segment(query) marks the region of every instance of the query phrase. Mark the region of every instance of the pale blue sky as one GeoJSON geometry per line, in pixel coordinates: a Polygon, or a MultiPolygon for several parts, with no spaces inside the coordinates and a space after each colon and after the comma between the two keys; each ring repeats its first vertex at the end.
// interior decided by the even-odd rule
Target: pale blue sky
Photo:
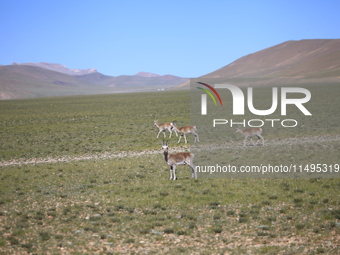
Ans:
{"type": "Polygon", "coordinates": [[[50,0],[46,1],[0,0],[0,64],[7,65],[13,62],[46,62],[63,64],[70,68],[88,69],[95,68],[101,73],[114,76],[123,75],[132,75],[142,71],[163,75],[170,74],[186,77],[197,77],[216,70],[243,56],[289,40],[312,39],[340,39],[340,0],[313,1],[297,0],[273,1],[215,0],[209,1],[163,0],[151,1],[126,0],[118,1],[100,0],[94,1],[50,0]]]}

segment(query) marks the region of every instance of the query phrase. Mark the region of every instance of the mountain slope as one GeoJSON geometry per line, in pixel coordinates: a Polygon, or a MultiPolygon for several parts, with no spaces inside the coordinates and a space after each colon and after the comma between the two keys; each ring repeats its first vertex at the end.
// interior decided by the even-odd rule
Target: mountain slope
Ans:
{"type": "Polygon", "coordinates": [[[32,97],[59,96],[83,94],[94,94],[94,92],[98,92],[98,86],[78,79],[77,77],[45,69],[39,67],[19,65],[12,65],[8,66],[0,66],[0,99],[8,99],[32,97]]]}
{"type": "Polygon", "coordinates": [[[340,77],[340,39],[316,39],[314,40],[288,41],[283,43],[243,57],[232,63],[202,77],[207,78],[223,78],[221,79],[236,78],[322,78],[340,77]]]}
{"type": "Polygon", "coordinates": [[[102,74],[98,72],[95,72],[95,73],[80,75],[75,76],[80,80],[84,80],[83,81],[99,85],[104,86],[103,84],[107,82],[111,82],[110,81],[115,78],[113,76],[109,76],[102,74]]]}

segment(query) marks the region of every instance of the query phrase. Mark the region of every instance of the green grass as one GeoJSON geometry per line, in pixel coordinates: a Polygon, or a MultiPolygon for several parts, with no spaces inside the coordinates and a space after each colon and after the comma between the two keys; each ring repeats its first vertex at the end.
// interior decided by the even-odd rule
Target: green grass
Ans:
{"type": "Polygon", "coordinates": [[[225,251],[241,254],[245,252],[262,252],[274,249],[273,254],[282,254],[298,252],[303,246],[314,252],[323,247],[326,253],[337,253],[338,238],[340,227],[337,223],[340,217],[340,203],[339,199],[340,183],[339,179],[203,179],[193,180],[189,179],[189,169],[181,168],[178,172],[179,182],[169,181],[167,168],[164,164],[162,155],[153,155],[115,160],[82,161],[66,163],[13,166],[3,168],[0,175],[1,185],[1,210],[0,251],[16,253],[26,251],[41,254],[51,252],[89,253],[100,252],[107,254],[112,253],[145,251],[176,254],[181,249],[184,253],[199,252],[203,247],[209,253],[219,253],[225,251]],[[175,250],[171,250],[175,241],[177,244],[175,250]]]}
{"type": "MultiPolygon", "coordinates": [[[[223,106],[214,106],[212,100],[208,101],[208,115],[204,116],[200,115],[200,91],[193,89],[192,94],[196,100],[192,103],[191,112],[191,121],[198,126],[201,143],[191,146],[191,150],[195,153],[195,160],[197,165],[230,165],[238,167],[268,165],[275,166],[288,166],[292,165],[304,168],[310,164],[325,164],[333,166],[339,163],[339,147],[340,121],[338,111],[340,104],[336,95],[340,93],[340,84],[313,84],[305,87],[311,92],[312,98],[305,106],[313,116],[306,116],[296,107],[292,105],[287,105],[287,116],[281,116],[280,98],[277,109],[271,116],[257,116],[250,113],[245,106],[245,116],[232,116],[232,106],[233,100],[230,93],[222,90],[219,91],[223,99],[223,106]],[[258,146],[254,147],[248,138],[247,147],[243,147],[244,136],[236,132],[236,125],[231,126],[231,122],[247,122],[253,119],[261,120],[266,124],[262,127],[265,146],[258,146]],[[297,127],[291,128],[284,127],[279,123],[285,119],[293,119],[297,121],[297,127]],[[213,119],[227,119],[227,124],[213,126],[213,119]],[[265,119],[281,120],[275,121],[274,128],[271,122],[265,119]],[[207,152],[207,147],[216,149],[207,152]]],[[[254,108],[259,109],[268,109],[271,105],[271,88],[265,87],[255,87],[254,92],[254,108]]],[[[322,172],[321,175],[305,173],[291,175],[283,174],[287,177],[326,177],[322,172]]],[[[255,177],[249,175],[233,174],[234,177],[255,177]]],[[[331,178],[339,177],[338,173],[327,175],[331,178]]],[[[230,177],[230,174],[221,174],[216,177],[230,177]]],[[[261,121],[254,121],[253,125],[258,125],[261,121]]],[[[279,175],[272,175],[276,178],[285,176],[279,175]]],[[[290,99],[295,95],[289,95],[290,99]]]]}
{"type": "Polygon", "coordinates": [[[0,135],[2,143],[0,149],[0,156],[2,160],[6,160],[18,158],[26,158],[69,155],[78,155],[119,151],[139,150],[155,148],[159,148],[159,141],[150,138],[155,138],[157,134],[157,128],[153,126],[154,118],[158,119],[159,123],[176,120],[181,125],[188,124],[189,114],[187,110],[190,102],[188,93],[178,92],[161,93],[156,93],[123,94],[107,95],[51,98],[23,100],[0,101],[0,122],[1,126],[0,135]]]}
{"type": "MultiPolygon", "coordinates": [[[[190,169],[186,166],[178,166],[177,181],[169,181],[169,171],[160,149],[161,139],[156,140],[157,128],[152,125],[156,116],[159,122],[177,120],[179,126],[189,124],[189,92],[175,92],[130,94],[0,101],[1,143],[1,162],[18,162],[33,158],[52,158],[115,153],[123,151],[138,152],[145,150],[160,150],[155,154],[127,155],[110,159],[92,157],[87,160],[75,160],[67,162],[9,165],[0,167],[0,254],[125,254],[282,254],[339,254],[340,178],[271,179],[199,178],[195,180],[190,179],[190,169]]],[[[221,160],[227,164],[258,164],[270,157],[279,164],[289,164],[294,157],[297,162],[315,163],[323,157],[329,162],[338,163],[339,140],[317,140],[306,143],[284,143],[292,136],[299,139],[322,136],[333,137],[338,133],[337,118],[332,115],[339,106],[337,101],[329,102],[327,95],[333,96],[329,90],[320,91],[323,100],[312,103],[313,120],[308,123],[307,133],[302,128],[291,133],[272,130],[265,136],[268,146],[242,148],[243,139],[232,132],[226,144],[233,145],[225,149],[225,157],[221,160]],[[317,106],[321,102],[323,108],[331,110],[325,116],[317,106]]],[[[208,145],[205,141],[206,134],[200,131],[201,145],[208,145]]],[[[178,140],[175,136],[170,139],[170,152],[178,140]]],[[[190,149],[182,144],[182,149],[190,149]]]]}

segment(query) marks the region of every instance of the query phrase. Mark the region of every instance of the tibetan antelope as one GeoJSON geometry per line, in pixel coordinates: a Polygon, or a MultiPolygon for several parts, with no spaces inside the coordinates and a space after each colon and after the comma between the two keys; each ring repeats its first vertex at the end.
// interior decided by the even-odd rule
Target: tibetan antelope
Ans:
{"type": "Polygon", "coordinates": [[[199,142],[199,137],[196,131],[197,131],[197,127],[195,126],[186,126],[179,128],[177,127],[175,123],[173,125],[173,130],[178,132],[179,134],[180,132],[180,137],[178,141],[179,144],[182,137],[183,135],[185,142],[186,143],[187,143],[186,134],[192,134],[196,137],[195,138],[194,142],[199,142]]]}
{"type": "Polygon", "coordinates": [[[170,180],[175,180],[177,179],[176,174],[176,166],[179,165],[188,165],[191,169],[191,178],[193,178],[197,179],[197,175],[194,164],[193,165],[194,154],[189,152],[184,152],[169,154],[168,151],[168,140],[164,145],[164,140],[162,143],[162,147],[165,161],[170,167],[170,180]]]}
{"type": "MultiPolygon", "coordinates": [[[[156,138],[158,138],[161,132],[163,131],[164,138],[166,137],[165,132],[167,129],[170,133],[169,138],[171,138],[172,132],[173,124],[172,122],[168,122],[160,124],[158,124],[158,120],[154,120],[154,126],[158,127],[159,129],[159,130],[158,134],[156,138]]],[[[176,130],[175,132],[176,136],[178,136],[176,130]]]]}
{"type": "Polygon", "coordinates": [[[262,141],[262,145],[264,145],[264,139],[262,135],[261,136],[262,130],[263,129],[258,127],[254,127],[247,129],[243,129],[239,127],[238,126],[236,132],[243,134],[245,138],[244,142],[244,146],[246,146],[246,141],[249,137],[253,144],[253,146],[256,146],[259,141],[258,139],[256,143],[255,145],[253,139],[252,141],[252,136],[257,136],[259,140],[260,138],[262,141]]]}

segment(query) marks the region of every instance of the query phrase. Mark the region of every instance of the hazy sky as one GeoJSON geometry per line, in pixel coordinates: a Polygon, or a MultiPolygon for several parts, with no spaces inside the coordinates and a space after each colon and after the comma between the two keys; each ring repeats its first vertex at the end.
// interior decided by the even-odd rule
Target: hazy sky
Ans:
{"type": "Polygon", "coordinates": [[[163,75],[170,74],[186,77],[197,77],[216,70],[243,56],[289,40],[314,39],[340,39],[340,0],[301,0],[270,1],[217,0],[205,1],[173,0],[163,0],[151,1],[145,0],[97,1],[47,0],[0,0],[0,64],[7,65],[12,63],[37,62],[59,63],[71,68],[83,69],[94,68],[103,74],[115,76],[122,75],[132,75],[142,71],[163,75]]]}

